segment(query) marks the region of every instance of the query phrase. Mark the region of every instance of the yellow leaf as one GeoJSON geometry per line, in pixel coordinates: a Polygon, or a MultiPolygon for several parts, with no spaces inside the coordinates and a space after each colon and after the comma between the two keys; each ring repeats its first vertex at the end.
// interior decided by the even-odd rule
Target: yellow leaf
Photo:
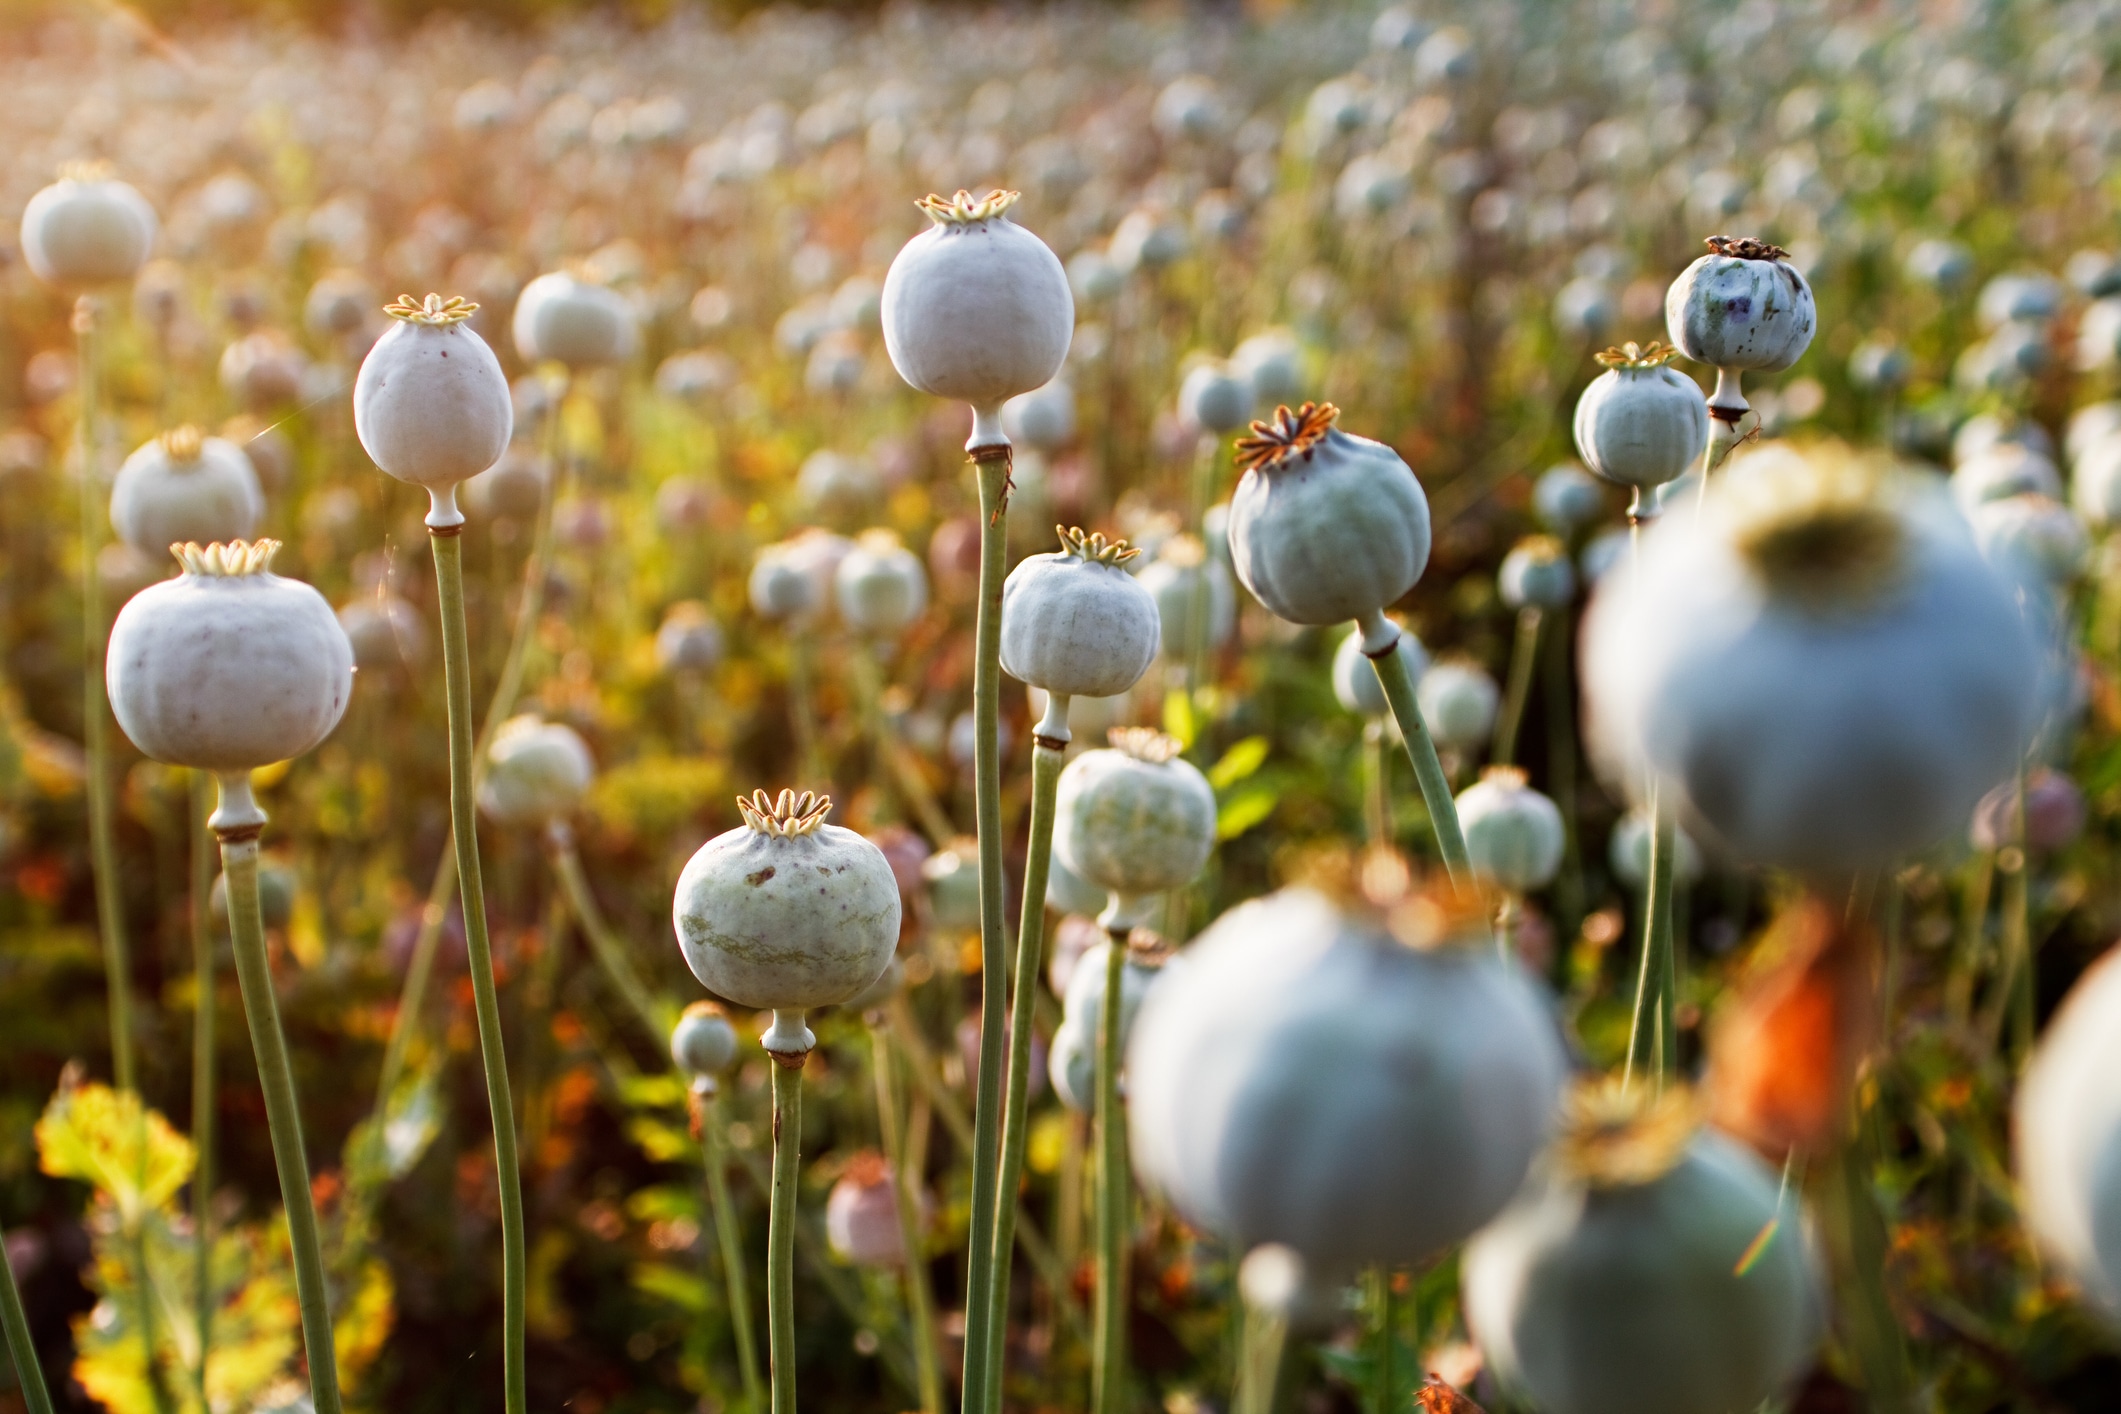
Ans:
{"type": "Polygon", "coordinates": [[[115,1091],[101,1084],[62,1083],[34,1130],[43,1173],[86,1182],[113,1200],[127,1226],[136,1223],[143,1212],[169,1202],[188,1178],[196,1161],[193,1146],[157,1112],[145,1109],[136,1093],[115,1091]]]}

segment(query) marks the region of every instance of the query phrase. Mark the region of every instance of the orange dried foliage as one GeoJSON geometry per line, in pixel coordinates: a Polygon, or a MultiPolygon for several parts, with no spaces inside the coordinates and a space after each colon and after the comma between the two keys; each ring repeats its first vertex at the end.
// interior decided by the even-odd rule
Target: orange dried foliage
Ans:
{"type": "Polygon", "coordinates": [[[1415,1393],[1415,1406],[1425,1414],[1486,1414],[1481,1406],[1432,1374],[1428,1383],[1415,1393]]]}

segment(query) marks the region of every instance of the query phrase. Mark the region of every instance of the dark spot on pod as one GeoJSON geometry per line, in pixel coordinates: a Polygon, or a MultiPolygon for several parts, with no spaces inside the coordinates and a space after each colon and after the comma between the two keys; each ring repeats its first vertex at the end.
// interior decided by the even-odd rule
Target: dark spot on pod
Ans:
{"type": "Polygon", "coordinates": [[[1750,316],[1751,306],[1750,296],[1738,296],[1725,301],[1728,312],[1741,318],[1750,316]]]}
{"type": "Polygon", "coordinates": [[[746,882],[754,887],[758,886],[775,877],[776,868],[770,865],[746,877],[746,882]]]}

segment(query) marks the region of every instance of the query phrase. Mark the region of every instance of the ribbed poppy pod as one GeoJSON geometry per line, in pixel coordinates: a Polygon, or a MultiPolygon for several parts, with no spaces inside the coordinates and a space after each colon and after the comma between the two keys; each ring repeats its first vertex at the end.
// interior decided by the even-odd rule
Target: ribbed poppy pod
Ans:
{"type": "Polygon", "coordinates": [[[239,447],[221,438],[204,436],[196,427],[184,425],[144,444],[125,459],[111,488],[110,523],[122,541],[166,566],[169,548],[174,544],[228,542],[249,539],[265,513],[264,496],[253,464],[239,447]]]}
{"type": "Polygon", "coordinates": [[[884,341],[892,363],[907,383],[926,393],[971,404],[975,414],[971,447],[1006,444],[999,413],[1006,400],[1046,385],[1059,371],[1074,332],[1074,304],[1065,270],[1043,241],[1008,218],[1018,194],[998,190],[979,200],[964,191],[949,199],[932,195],[917,203],[933,224],[906,244],[894,259],[884,281],[881,312],[884,341]]]}
{"type": "Polygon", "coordinates": [[[724,650],[723,631],[702,602],[688,600],[672,604],[666,613],[654,639],[657,666],[667,673],[702,673],[710,671],[720,663],[724,650]]]}
{"type": "Polygon", "coordinates": [[[1547,1414],[1749,1414],[1804,1373],[1824,1329],[1822,1282],[1796,1200],[1782,1190],[1777,1174],[1737,1141],[1701,1127],[1689,1092],[1591,1082],[1572,1094],[1555,1149],[1515,1203],[1468,1244],[1460,1266],[1466,1323],[1500,1383],[1547,1414]]]}
{"type": "Polygon", "coordinates": [[[457,485],[496,464],[507,450],[513,428],[513,405],[506,376],[493,352],[467,322],[477,305],[431,294],[419,304],[404,296],[384,309],[394,322],[364,357],[352,396],[356,431],[364,449],[380,468],[397,479],[426,488],[434,501],[427,522],[436,529],[463,523],[455,502],[457,485]]]}
{"type": "Polygon", "coordinates": [[[1169,659],[1182,662],[1226,644],[1235,630],[1237,610],[1235,586],[1224,563],[1208,554],[1200,539],[1183,533],[1164,541],[1155,560],[1141,571],[1138,582],[1155,599],[1161,624],[1161,652],[1169,659]]]}
{"type": "Polygon", "coordinates": [[[1646,347],[1629,343],[1596,356],[1607,369],[1588,385],[1576,404],[1573,425],[1575,445],[1589,468],[1607,480],[1642,491],[1678,479],[1699,460],[1709,438],[1707,401],[1693,380],[1667,366],[1677,351],[1655,341],[1646,347]]]}
{"type": "Polygon", "coordinates": [[[534,714],[522,714],[507,721],[495,732],[485,773],[477,791],[480,810],[501,825],[538,826],[568,817],[581,807],[595,778],[595,763],[587,745],[573,729],[561,723],[546,722],[534,714]]]}
{"type": "Polygon", "coordinates": [[[1003,405],[1002,419],[1005,432],[1013,442],[1038,451],[1053,451],[1062,448],[1074,437],[1077,424],[1076,394],[1070,384],[1058,377],[1040,387],[1011,398],[1003,405]]]}
{"type": "Polygon", "coordinates": [[[1565,843],[1565,826],[1558,806],[1546,795],[1530,787],[1523,771],[1509,766],[1491,766],[1484,771],[1480,780],[1456,796],[1456,807],[1474,875],[1512,893],[1523,893],[1543,887],[1552,881],[1560,867],[1565,843]]]}
{"type": "Polygon", "coordinates": [[[637,321],[632,307],[620,293],[563,271],[553,271],[532,279],[518,296],[511,321],[511,333],[519,356],[529,363],[556,362],[576,370],[618,363],[632,356],[638,341],[637,321]]]}
{"type": "Polygon", "coordinates": [[[1236,444],[1241,475],[1230,504],[1230,542],[1233,567],[1244,586],[1277,616],[1295,623],[1317,625],[1347,621],[1392,604],[1412,590],[1426,566],[1432,544],[1428,500],[1410,467],[1389,446],[1343,432],[1335,424],[1340,413],[1330,404],[1305,403],[1299,410],[1278,409],[1274,420],[1253,423],[1252,434],[1236,444]]]}
{"type": "Polygon", "coordinates": [[[1600,586],[1586,615],[1583,655],[1588,741],[1609,778],[1632,792],[1654,771],[1700,834],[1749,862],[1843,871],[1887,863],[1961,828],[1975,801],[2014,770],[2037,722],[2044,684],[2038,649],[2006,581],[1981,559],[1965,521],[1931,480],[1822,448],[1803,459],[1787,457],[1711,486],[1700,514],[1666,519],[1644,537],[1640,562],[1618,568],[1600,586]]]}
{"type": "Polygon", "coordinates": [[[144,590],[121,609],[112,626],[105,672],[110,701],[120,727],[141,751],[158,762],[223,773],[244,772],[302,755],[326,739],[344,714],[351,695],[354,667],[351,647],[328,603],[313,587],[269,572],[277,541],[177,547],[184,573],[144,590]]]}
{"type": "Polygon", "coordinates": [[[906,1255],[897,1212],[897,1187],[888,1163],[881,1154],[866,1150],[854,1155],[828,1195],[825,1210],[825,1230],[828,1244],[838,1258],[860,1267],[889,1268],[904,1265],[906,1255]]]}
{"type": "Polygon", "coordinates": [[[415,667],[424,664],[429,646],[428,630],[418,609],[396,594],[367,594],[340,607],[337,617],[351,644],[357,669],[383,673],[396,666],[415,667]]]}
{"type": "Polygon", "coordinates": [[[857,833],[823,822],[832,805],[823,797],[784,791],[776,802],[760,792],[738,801],[746,823],[709,841],[690,859],[677,882],[673,909],[677,935],[687,963],[707,990],[741,1006],[791,1012],[837,1004],[861,993],[884,971],[897,945],[902,911],[896,881],[883,851],[857,833]]]}
{"type": "Polygon", "coordinates": [[[1181,385],[1178,400],[1179,416],[1189,426],[1220,437],[1243,427],[1251,420],[1255,395],[1250,381],[1229,365],[1215,360],[1204,360],[1189,370],[1181,385]]]}
{"type": "Polygon", "coordinates": [[[1110,733],[1111,746],[1082,753],[1063,769],[1057,786],[1054,852],[1076,875],[1126,901],[1154,895],[1191,883],[1208,860],[1216,838],[1215,793],[1199,770],[1179,757],[1177,740],[1149,729],[1127,728],[1110,733]]]}
{"type": "Polygon", "coordinates": [[[1085,534],[1079,529],[1058,528],[1061,549],[1021,561],[1003,584],[999,660],[1009,675],[1052,693],[1070,697],[1110,697],[1127,691],[1143,675],[1159,650],[1161,623],[1157,601],[1124,567],[1139,553],[1122,541],[1107,541],[1101,533],[1085,534]]]}
{"type": "Polygon", "coordinates": [[[2053,461],[2044,452],[2021,443],[1999,440],[1959,461],[1949,480],[1953,499],[1967,513],[1985,502],[2028,493],[2059,500],[2063,494],[2062,479],[2053,461]]]}
{"type": "Polygon", "coordinates": [[[2121,1328],[2121,947],[2109,951],[2082,974],[2049,1025],[2018,1088],[2013,1110],[2014,1158],[2024,1220],[2042,1249],[2062,1268],[2110,1323],[2121,1328]]]}
{"type": "Polygon", "coordinates": [[[110,178],[94,165],[64,169],[59,180],[34,194],[24,209],[20,234],[23,257],[39,280],[64,289],[81,290],[132,280],[147,262],[159,226],[152,205],[130,184],[110,178]]]}
{"type": "Polygon", "coordinates": [[[1532,495],[1533,514],[1540,524],[1555,535],[1571,538],[1593,525],[1606,513],[1607,494],[1599,480],[1574,463],[1562,463],[1547,469],[1534,485],[1532,495]]]}
{"type": "MultiPolygon", "coordinates": [[[[1095,1067],[1108,979],[1111,941],[1107,938],[1084,949],[1072,964],[1063,1001],[1063,1019],[1054,1036],[1048,1064],[1058,1098],[1073,1111],[1087,1114],[1095,1111],[1095,1067]]],[[[1138,951],[1130,947],[1122,963],[1119,1036],[1123,1053],[1144,999],[1163,975],[1166,953],[1149,950],[1138,951]]]]}
{"type": "Polygon", "coordinates": [[[1476,751],[1489,740],[1500,704],[1500,690],[1492,676],[1475,664],[1460,660],[1447,660],[1430,666],[1417,683],[1417,702],[1433,737],[1441,748],[1462,753],[1476,751]]]}
{"type": "Polygon", "coordinates": [[[723,1075],[737,1062],[740,1040],[737,1030],[721,1007],[712,1001],[699,1000],[687,1006],[671,1032],[670,1051],[673,1063],[692,1081],[713,1079],[723,1075]]]}
{"type": "Polygon", "coordinates": [[[1493,948],[1484,917],[1455,903],[1422,898],[1396,900],[1382,913],[1364,903],[1344,905],[1309,887],[1293,887],[1228,911],[1175,960],[1146,998],[1127,1047],[1130,1133],[1137,1173],[1190,1222],[1244,1247],[1271,1241],[1288,1245],[1320,1271],[1347,1273],[1365,1265],[1418,1263],[1461,1240],[1503,1208],[1544,1143],[1568,1067],[1548,997],[1493,948]]]}
{"type": "MultiPolygon", "coordinates": [[[[1344,636],[1335,652],[1331,667],[1332,684],[1337,700],[1349,712],[1371,719],[1381,719],[1390,716],[1390,708],[1376,670],[1362,650],[1363,633],[1359,627],[1344,636]]],[[[1394,615],[1386,618],[1400,631],[1397,651],[1406,655],[1412,676],[1418,684],[1429,669],[1429,657],[1424,646],[1394,615]]]]}
{"type": "Polygon", "coordinates": [[[925,609],[929,598],[926,571],[922,559],[904,546],[893,531],[874,528],[858,536],[852,549],[840,560],[835,573],[836,600],[842,620],[857,632],[884,638],[896,637],[910,627],[925,609]]]}
{"type": "Polygon", "coordinates": [[[1789,368],[1806,351],[1816,329],[1816,309],[1812,289],[1780,248],[1750,238],[1708,237],[1710,253],[1697,259],[1668,288],[1665,307],[1668,338],[1686,357],[1722,370],[1774,372],[1789,368]]]}
{"type": "Polygon", "coordinates": [[[1504,604],[1515,609],[1561,610],[1572,601],[1576,588],[1576,575],[1565,545],[1553,536],[1532,536],[1520,541],[1506,555],[1498,571],[1498,593],[1504,604]]]}

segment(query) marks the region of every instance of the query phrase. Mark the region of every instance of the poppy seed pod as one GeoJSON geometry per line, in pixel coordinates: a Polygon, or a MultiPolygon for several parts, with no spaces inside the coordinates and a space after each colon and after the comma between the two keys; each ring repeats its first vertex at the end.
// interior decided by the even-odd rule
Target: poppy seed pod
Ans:
{"type": "Polygon", "coordinates": [[[1504,604],[1515,609],[1559,610],[1565,608],[1574,597],[1576,585],[1574,567],[1562,542],[1551,536],[1533,536],[1520,541],[1505,557],[1498,572],[1498,593],[1504,604]]]}
{"type": "Polygon", "coordinates": [[[1655,771],[1697,829],[1746,861],[1839,871],[1886,863],[1962,827],[1979,797],[2014,770],[2036,724],[2044,682],[2038,650],[2007,582],[1982,560],[1965,521],[1933,482],[1827,449],[1780,459],[1711,486],[1700,514],[1663,520],[1644,537],[1640,561],[1614,570],[1587,610],[1583,640],[1587,735],[1600,766],[1631,791],[1655,771]]]}
{"type": "MultiPolygon", "coordinates": [[[[1068,1108],[1087,1115],[1095,1110],[1095,1064],[1108,978],[1111,941],[1107,938],[1084,949],[1071,966],[1063,1002],[1063,1019],[1054,1036],[1050,1052],[1049,1067],[1057,1095],[1068,1108]]],[[[1122,964],[1119,1036],[1123,1054],[1142,1004],[1165,970],[1162,953],[1138,951],[1130,946],[1122,964]]]]}
{"type": "Polygon", "coordinates": [[[414,667],[424,663],[429,643],[427,627],[415,607],[395,594],[367,594],[340,607],[337,617],[351,644],[357,669],[381,673],[399,665],[414,667]]]}
{"type": "Polygon", "coordinates": [[[1492,948],[1483,918],[1430,899],[1409,900],[1392,912],[1414,947],[1365,904],[1345,908],[1314,889],[1297,886],[1228,911],[1176,960],[1144,1000],[1127,1049],[1130,1132],[1137,1172],[1191,1222],[1245,1247],[1268,1241],[1286,1244],[1324,1272],[1419,1262],[1462,1239],[1503,1208],[1543,1145],[1567,1069],[1549,999],[1492,948]]]}
{"type": "Polygon", "coordinates": [[[2070,503],[2093,527],[2106,528],[2121,522],[2121,433],[2110,433],[2089,444],[2075,459],[2070,480],[2070,503]]]}
{"type": "Polygon", "coordinates": [[[746,823],[709,841],[688,862],[676,886],[673,914],[681,949],[695,976],[712,992],[742,1006],[792,1012],[836,1004],[861,993],[884,971],[897,945],[902,910],[896,881],[883,851],[854,831],[823,823],[830,799],[784,791],[776,802],[760,791],[738,801],[746,823]]]}
{"type": "Polygon", "coordinates": [[[1555,1151],[1509,1209],[1468,1243],[1461,1265],[1467,1325],[1501,1383],[1549,1414],[1745,1414],[1785,1389],[1808,1365],[1823,1329],[1822,1281],[1795,1200],[1782,1194],[1776,1174],[1734,1140],[1699,1126],[1697,1107],[1681,1088],[1651,1099],[1651,1088],[1592,1083],[1572,1094],[1555,1151]]]}
{"type": "Polygon", "coordinates": [[[839,562],[835,572],[835,593],[842,621],[858,632],[884,638],[895,637],[912,625],[926,608],[928,597],[926,570],[920,558],[904,546],[893,531],[875,528],[859,535],[852,548],[839,562]]]}
{"type": "Polygon", "coordinates": [[[1255,422],[1252,434],[1236,444],[1241,476],[1230,503],[1230,545],[1234,569],[1246,588],[1275,614],[1294,623],[1316,625],[1347,621],[1392,604],[1414,588],[1429,560],[1432,527],[1427,499],[1411,468],[1388,446],[1340,431],[1333,405],[1307,403],[1295,412],[1280,407],[1273,422],[1255,422]]]}
{"type": "Polygon", "coordinates": [[[1565,827],[1558,806],[1544,794],[1529,787],[1525,773],[1511,766],[1490,766],[1478,782],[1457,795],[1456,806],[1473,873],[1510,892],[1522,893],[1541,888],[1552,881],[1560,866],[1565,842],[1565,827]]]}
{"type": "Polygon", "coordinates": [[[23,212],[20,235],[23,258],[40,281],[66,289],[79,290],[133,280],[147,260],[159,226],[153,208],[133,186],[104,175],[98,167],[87,166],[63,170],[59,180],[33,194],[23,212]]]}
{"type": "Polygon", "coordinates": [[[723,633],[703,603],[687,599],[671,605],[657,631],[655,645],[657,665],[667,673],[701,673],[711,671],[721,660],[724,649],[723,633]]]}
{"type": "Polygon", "coordinates": [[[633,355],[637,340],[636,319],[632,308],[620,293],[560,270],[540,275],[524,287],[514,307],[510,330],[519,356],[529,363],[556,362],[575,370],[618,363],[633,355]]]}
{"type": "Polygon", "coordinates": [[[534,826],[565,818],[580,808],[594,780],[595,764],[587,746],[578,733],[564,724],[545,722],[533,713],[511,718],[496,731],[488,756],[488,765],[478,791],[478,806],[487,816],[504,825],[534,826]]]}
{"type": "Polygon", "coordinates": [[[221,438],[204,436],[197,428],[185,425],[144,444],[125,460],[112,486],[109,515],[115,532],[130,546],[166,566],[165,556],[172,544],[228,542],[249,539],[264,514],[264,499],[254,465],[239,447],[221,438]]]}
{"type": "Polygon", "coordinates": [[[1532,502],[1534,517],[1549,531],[1563,537],[1572,537],[1596,522],[1605,513],[1607,494],[1597,479],[1573,463],[1563,463],[1552,467],[1540,476],[1533,489],[1532,502]]]}
{"type": "Polygon", "coordinates": [[[1275,328],[1250,336],[1238,345],[1231,358],[1232,367],[1251,382],[1255,403],[1277,404],[1295,401],[1304,390],[1305,375],[1302,345],[1294,333],[1287,329],[1275,328]]]}
{"type": "Polygon", "coordinates": [[[836,1256],[856,1266],[888,1268],[903,1265],[906,1256],[898,1219],[896,1182],[887,1162],[875,1151],[864,1151],[855,1155],[828,1195],[825,1211],[825,1228],[828,1244],[836,1256]]]}
{"type": "Polygon", "coordinates": [[[872,507],[878,498],[880,479],[874,466],[864,459],[828,449],[819,449],[805,458],[798,471],[796,487],[799,500],[813,514],[826,519],[838,521],[858,515],[872,507]]]}
{"type": "Polygon", "coordinates": [[[1103,535],[1059,528],[1061,550],[1026,558],[1010,573],[1002,589],[1000,664],[1014,678],[1066,697],[1110,697],[1127,691],[1141,677],[1158,652],[1161,631],[1158,603],[1123,566],[1139,553],[1122,541],[1106,541],[1103,535]]]}
{"type": "Polygon", "coordinates": [[[1179,415],[1190,426],[1219,437],[1243,427],[1250,420],[1254,403],[1254,393],[1250,382],[1230,366],[1219,361],[1206,360],[1197,364],[1183,379],[1178,398],[1179,415]]]}
{"type": "Polygon", "coordinates": [[[2121,431],[2121,400],[2108,400],[2087,405],[2072,413],[2066,425],[2063,446],[2065,456],[2074,469],[2092,447],[2109,439],[2112,434],[2121,431]]]}
{"type": "Polygon", "coordinates": [[[1153,895],[1191,883],[1206,862],[1216,839],[1216,808],[1213,790],[1199,770],[1178,756],[1178,742],[1151,729],[1114,729],[1110,747],[1087,751],[1064,767],[1057,786],[1054,852],[1079,877],[1124,899],[1153,895]]]}
{"type": "Polygon", "coordinates": [[[950,199],[931,195],[917,204],[934,224],[908,242],[889,266],[882,294],[882,324],[887,353],[905,381],[922,392],[971,404],[975,415],[972,446],[1007,443],[998,420],[1003,402],[1044,385],[1059,371],[1073,335],[1074,305],[1065,270],[1043,241],[1008,218],[1018,195],[997,190],[980,200],[963,191],[950,199]]]}
{"type": "MultiPolygon", "coordinates": [[[[1336,649],[1331,668],[1332,683],[1337,700],[1349,712],[1372,719],[1389,717],[1390,708],[1377,672],[1362,649],[1363,633],[1359,627],[1347,633],[1336,649]]],[[[1425,646],[1394,616],[1386,616],[1399,631],[1396,650],[1406,657],[1412,676],[1418,684],[1429,669],[1429,659],[1425,646]]]]}
{"type": "Polygon", "coordinates": [[[2121,947],[2109,951],[2082,974],[2049,1025],[2018,1088],[2013,1111],[2014,1157],[2024,1219],[2043,1250],[2056,1260],[2111,1323],[2121,1327],[2121,947]]]}
{"type": "Polygon", "coordinates": [[[1985,502],[2029,493],[2059,500],[2063,493],[2061,477],[2052,459],[2038,449],[2017,442],[1997,441],[1970,454],[1959,462],[1949,479],[1952,497],[1963,511],[1970,512],[1985,502]]]}
{"type": "Polygon", "coordinates": [[[477,305],[431,294],[420,304],[404,296],[384,309],[394,321],[362,361],[353,394],[356,431],[363,447],[382,470],[400,480],[427,488],[434,501],[428,520],[435,529],[463,523],[454,500],[457,485],[496,464],[507,450],[513,429],[513,407],[508,382],[494,353],[467,322],[477,305]]]}
{"type": "Polygon", "coordinates": [[[1200,539],[1182,533],[1163,542],[1156,559],[1139,573],[1139,584],[1155,599],[1161,623],[1161,652],[1172,661],[1186,662],[1197,653],[1212,651],[1228,642],[1236,627],[1236,590],[1229,573],[1221,561],[1208,555],[1200,539]],[[1204,613],[1199,600],[1204,592],[1207,597],[1204,613]]]}
{"type": "Polygon", "coordinates": [[[1663,485],[1685,474],[1700,458],[1709,438],[1708,402],[1692,379],[1666,366],[1678,351],[1655,341],[1646,347],[1630,343],[1596,356],[1607,370],[1588,385],[1576,404],[1573,425],[1575,443],[1586,464],[1601,477],[1639,491],[1663,485]]]}
{"type": "Polygon", "coordinates": [[[1077,422],[1076,398],[1073,388],[1062,379],[1056,378],[1041,387],[1011,398],[1003,405],[1003,428],[1013,442],[1036,450],[1051,451],[1065,446],[1074,436],[1077,422]]]}
{"type": "Polygon", "coordinates": [[[1489,740],[1500,703],[1500,691],[1493,677],[1475,664],[1458,660],[1449,660],[1432,665],[1420,678],[1417,685],[1417,702],[1431,733],[1440,747],[1463,753],[1477,750],[1489,740]]]}
{"type": "Polygon", "coordinates": [[[687,1005],[672,1031],[670,1049],[673,1063],[693,1081],[717,1077],[727,1072],[736,1062],[739,1045],[738,1033],[721,1007],[710,1001],[700,1000],[687,1005]]]}
{"type": "Polygon", "coordinates": [[[2052,588],[2065,586],[2083,572],[2090,553],[2090,540],[2084,526],[2070,510],[2048,496],[2026,493],[1982,502],[1967,514],[1978,546],[1990,563],[2015,581],[2052,588]]]}
{"type": "Polygon", "coordinates": [[[748,581],[748,596],[754,612],[769,621],[790,622],[808,619],[823,607],[824,602],[814,577],[804,572],[786,552],[786,545],[778,544],[764,547],[759,553],[748,581]]]}
{"type": "Polygon", "coordinates": [[[1709,237],[1710,253],[1695,260],[1668,288],[1665,306],[1668,338],[1689,358],[1722,370],[1776,372],[1792,366],[1808,347],[1817,326],[1813,291],[1782,249],[1758,240],[1709,237]]]}
{"type": "MultiPolygon", "coordinates": [[[[1648,882],[1650,871],[1649,857],[1652,845],[1653,821],[1648,810],[1638,807],[1625,812],[1615,823],[1608,845],[1608,863],[1615,877],[1632,888],[1641,888],[1648,882]]],[[[1675,829],[1674,880],[1681,887],[1698,881],[1703,869],[1703,860],[1698,846],[1684,829],[1675,829]]]]}
{"type": "Polygon", "coordinates": [[[141,752],[160,762],[223,773],[242,772],[303,755],[325,739],[341,719],[350,698],[354,671],[352,648],[326,600],[313,587],[269,572],[276,541],[178,548],[185,573],[142,591],[123,607],[112,626],[105,671],[110,703],[120,726],[141,752]]]}

